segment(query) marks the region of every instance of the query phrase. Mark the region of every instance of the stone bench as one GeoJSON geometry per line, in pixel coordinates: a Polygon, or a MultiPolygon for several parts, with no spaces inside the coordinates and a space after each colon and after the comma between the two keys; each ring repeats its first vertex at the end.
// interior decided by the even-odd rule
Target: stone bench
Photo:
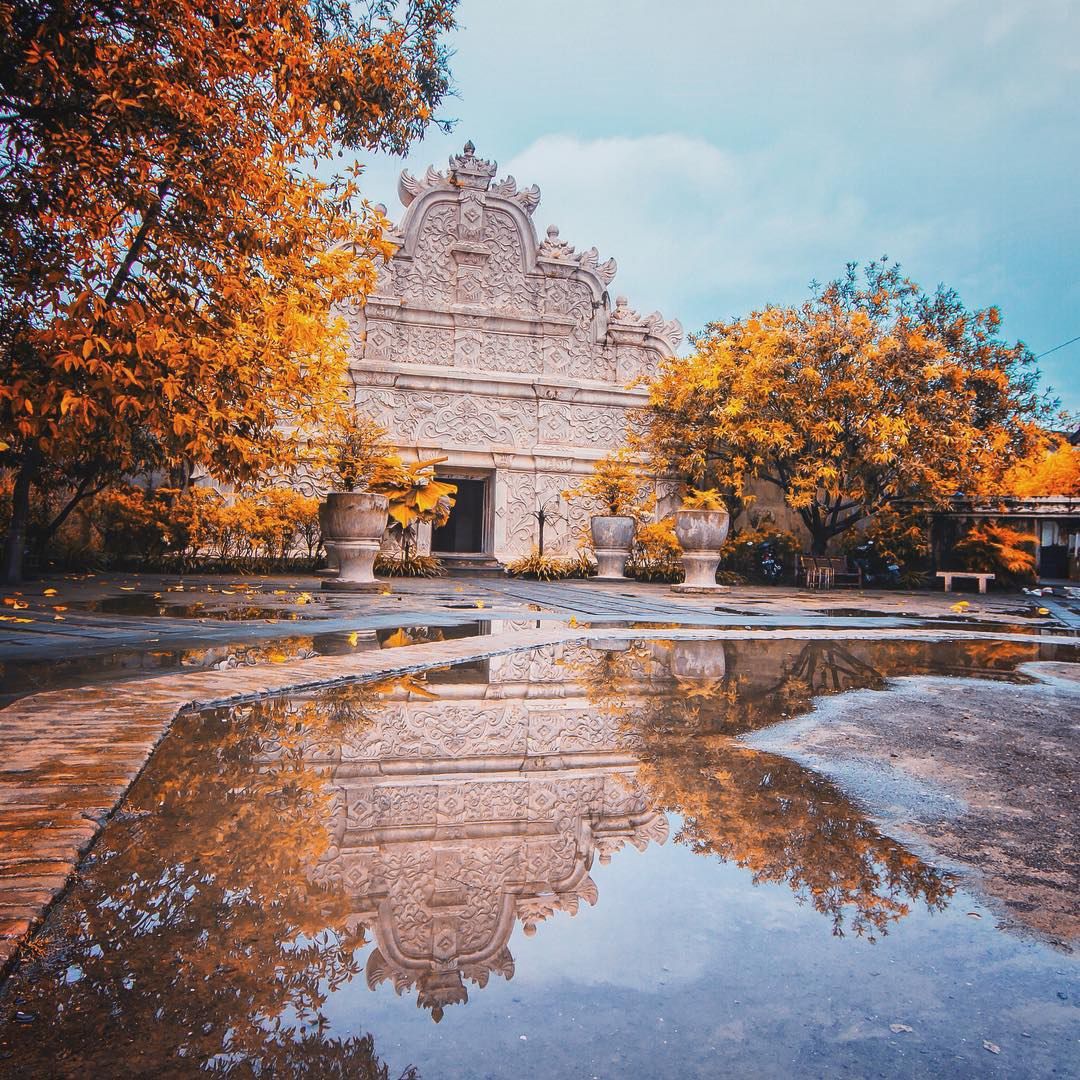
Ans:
{"type": "Polygon", "coordinates": [[[953,591],[953,579],[977,579],[979,593],[986,594],[988,582],[995,579],[995,573],[984,573],[952,571],[948,572],[937,572],[936,577],[944,579],[944,592],[953,591]]]}

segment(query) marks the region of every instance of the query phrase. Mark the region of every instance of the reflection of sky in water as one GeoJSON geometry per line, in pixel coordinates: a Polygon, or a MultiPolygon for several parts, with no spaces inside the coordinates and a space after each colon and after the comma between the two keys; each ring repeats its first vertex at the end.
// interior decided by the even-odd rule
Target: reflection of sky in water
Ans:
{"type": "Polygon", "coordinates": [[[583,906],[574,918],[559,912],[528,938],[518,925],[510,943],[517,967],[512,981],[494,977],[483,990],[471,986],[468,1005],[449,1008],[438,1026],[410,992],[399,998],[387,983],[371,993],[359,977],[328,999],[325,1010],[333,1034],[370,1029],[391,1072],[413,1063],[424,1077],[672,1077],[732,1075],[895,1075],[1020,1076],[1045,1074],[1037,1062],[1068,1062],[1078,989],[1076,960],[997,930],[991,913],[967,892],[958,891],[946,912],[931,914],[918,904],[878,942],[832,936],[830,922],[796,900],[785,885],[752,886],[749,872],[670,842],[642,853],[623,848],[608,865],[592,867],[600,898],[595,908],[583,906]],[[984,1038],[1003,1048],[997,1057],[982,1048],[984,1038]],[[913,1027],[912,1033],[890,1031],[895,1022],[913,1027]]]}

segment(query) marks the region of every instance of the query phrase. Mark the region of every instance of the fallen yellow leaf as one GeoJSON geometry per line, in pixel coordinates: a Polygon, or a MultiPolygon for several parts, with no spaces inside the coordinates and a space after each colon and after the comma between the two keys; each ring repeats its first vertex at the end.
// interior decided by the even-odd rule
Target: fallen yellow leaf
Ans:
{"type": "Polygon", "coordinates": [[[54,588],[47,588],[43,591],[43,595],[49,597],[58,595],[58,590],[54,588]]]}
{"type": "Polygon", "coordinates": [[[135,591],[135,586],[120,586],[121,591],[135,591]]]}

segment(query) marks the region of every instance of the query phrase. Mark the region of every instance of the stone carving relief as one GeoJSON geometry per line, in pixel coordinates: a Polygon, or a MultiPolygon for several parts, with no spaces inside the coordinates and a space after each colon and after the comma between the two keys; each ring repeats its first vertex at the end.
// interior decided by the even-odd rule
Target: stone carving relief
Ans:
{"type": "Polygon", "coordinates": [[[501,523],[504,531],[504,546],[509,550],[528,552],[536,540],[537,523],[533,513],[537,509],[534,472],[508,471],[501,471],[499,487],[505,491],[504,497],[498,501],[495,510],[496,520],[501,523]]]}
{"type": "MultiPolygon", "coordinates": [[[[624,360],[627,369],[647,370],[676,347],[682,331],[677,322],[667,322],[657,313],[642,318],[624,302],[608,315],[606,291],[617,271],[614,259],[601,260],[595,247],[578,252],[552,225],[539,243],[530,220],[541,196],[537,187],[519,188],[513,176],[495,182],[496,163],[477,157],[471,142],[461,154],[452,155],[447,173],[431,167],[420,178],[403,171],[399,181],[399,195],[406,211],[400,226],[401,250],[380,293],[401,296],[412,310],[444,310],[453,303],[483,309],[491,315],[529,320],[535,334],[537,316],[556,316],[571,323],[569,332],[546,325],[544,334],[564,337],[551,349],[545,343],[539,351],[548,372],[571,377],[615,381],[617,372],[608,348],[618,342],[607,337],[608,324],[626,331],[620,340],[642,354],[637,364],[624,360]]],[[[520,354],[481,342],[480,351],[464,350],[475,367],[478,354],[487,370],[534,371],[536,367],[519,368],[520,354]],[[507,362],[510,367],[487,367],[507,362]]],[[[400,347],[385,341],[373,346],[372,356],[400,347]]]]}
{"type": "Polygon", "coordinates": [[[514,398],[478,397],[426,391],[371,388],[363,391],[364,408],[396,436],[401,444],[437,442],[450,446],[474,445],[505,445],[511,447],[536,444],[536,407],[534,402],[514,398]]]}
{"type": "Polygon", "coordinates": [[[559,402],[541,401],[538,406],[540,442],[544,444],[563,445],[590,445],[619,446],[625,437],[626,421],[625,410],[617,407],[569,404],[559,402]]]}
{"type": "Polygon", "coordinates": [[[542,373],[544,366],[543,343],[540,337],[517,334],[504,334],[488,333],[481,335],[477,367],[487,371],[501,371],[527,373],[542,373]]]}
{"type": "Polygon", "coordinates": [[[451,254],[458,214],[457,208],[454,204],[440,203],[427,212],[417,239],[410,268],[401,282],[395,281],[401,296],[407,300],[426,305],[445,305],[452,301],[452,282],[454,278],[454,262],[451,254]]]}
{"type": "Polygon", "coordinates": [[[576,255],[574,246],[562,240],[559,235],[559,229],[552,225],[547,228],[546,237],[538,249],[538,255],[543,258],[572,263],[583,268],[594,270],[605,286],[613,280],[618,266],[613,258],[601,263],[599,261],[599,251],[594,247],[576,255]]]}
{"type": "Polygon", "coordinates": [[[483,295],[496,311],[509,311],[521,313],[536,310],[537,302],[535,287],[526,281],[521,238],[517,223],[508,213],[500,211],[490,211],[487,216],[484,239],[492,254],[484,268],[483,295]]]}
{"type": "MultiPolygon", "coordinates": [[[[429,395],[428,410],[414,416],[413,439],[419,442],[438,439],[453,445],[469,444],[519,446],[535,441],[536,422],[534,405],[515,399],[454,397],[444,400],[448,395],[429,395]]],[[[412,410],[416,409],[420,395],[412,393],[412,410]]]]}
{"type": "Polygon", "coordinates": [[[451,328],[411,323],[400,323],[397,328],[398,336],[393,358],[400,361],[434,365],[453,365],[455,358],[455,341],[454,332],[451,328]]]}

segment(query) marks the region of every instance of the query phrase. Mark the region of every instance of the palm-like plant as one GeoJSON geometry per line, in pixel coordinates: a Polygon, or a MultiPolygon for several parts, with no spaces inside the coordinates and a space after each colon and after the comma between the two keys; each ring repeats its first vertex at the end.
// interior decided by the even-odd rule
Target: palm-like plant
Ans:
{"type": "Polygon", "coordinates": [[[434,467],[447,459],[443,457],[408,464],[398,461],[394,468],[371,484],[371,490],[388,498],[391,531],[396,533],[403,551],[407,556],[415,547],[416,525],[429,522],[436,529],[447,522],[457,493],[457,485],[435,477],[434,467]]]}

